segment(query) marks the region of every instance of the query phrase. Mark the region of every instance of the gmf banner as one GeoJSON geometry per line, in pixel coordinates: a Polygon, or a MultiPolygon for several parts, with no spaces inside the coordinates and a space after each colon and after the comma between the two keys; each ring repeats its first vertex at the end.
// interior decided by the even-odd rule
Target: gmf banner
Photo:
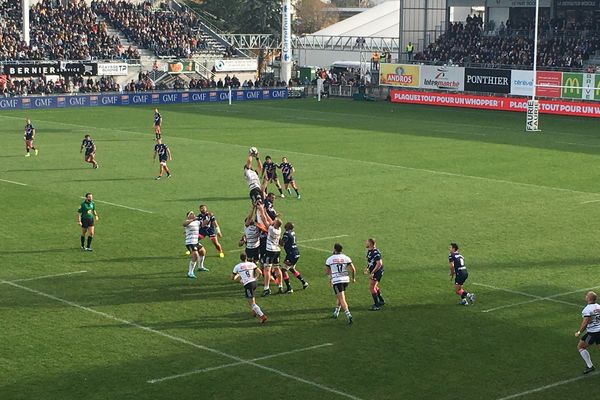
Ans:
{"type": "Polygon", "coordinates": [[[384,63],[380,64],[379,79],[379,85],[401,87],[419,87],[420,81],[420,65],[393,64],[384,63]]]}

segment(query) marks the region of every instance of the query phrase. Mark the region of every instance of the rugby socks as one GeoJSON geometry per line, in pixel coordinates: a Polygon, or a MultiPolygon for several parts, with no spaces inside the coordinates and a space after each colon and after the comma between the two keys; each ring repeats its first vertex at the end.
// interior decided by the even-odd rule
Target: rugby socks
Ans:
{"type": "Polygon", "coordinates": [[[92,242],[93,236],[88,236],[87,239],[87,248],[89,249],[91,248],[91,244],[92,242]]]}
{"type": "Polygon", "coordinates": [[[590,355],[587,349],[580,349],[579,351],[581,356],[585,362],[587,367],[590,368],[594,367],[593,366],[590,355]]]}
{"type": "Polygon", "coordinates": [[[303,285],[306,283],[299,272],[295,270],[292,271],[294,272],[292,272],[295,277],[299,280],[300,280],[303,285]]]}
{"type": "Polygon", "coordinates": [[[278,188],[278,190],[280,194],[280,195],[284,193],[283,192],[281,188],[278,188]]]}
{"type": "Polygon", "coordinates": [[[218,242],[216,237],[211,237],[210,239],[213,243],[215,247],[219,253],[223,253],[222,247],[218,242]]]}
{"type": "Polygon", "coordinates": [[[253,304],[252,306],[252,310],[260,317],[264,316],[264,314],[261,309],[257,304],[253,304]]]}
{"type": "Polygon", "coordinates": [[[346,316],[348,319],[349,320],[353,319],[352,318],[352,316],[349,310],[350,309],[346,309],[345,311],[344,309],[344,312],[346,316]]]}
{"type": "Polygon", "coordinates": [[[456,293],[462,298],[460,299],[463,299],[467,297],[469,293],[467,292],[463,289],[462,289],[456,293]]]}
{"type": "Polygon", "coordinates": [[[384,303],[384,299],[381,294],[381,291],[378,287],[377,292],[377,294],[379,301],[380,304],[383,304],[384,303]]]}
{"type": "Polygon", "coordinates": [[[195,270],[196,262],[192,261],[190,261],[189,264],[188,275],[193,275],[195,270]]]}
{"type": "Polygon", "coordinates": [[[339,314],[341,308],[340,306],[336,306],[334,309],[334,310],[333,314],[336,319],[339,314]]]}
{"type": "Polygon", "coordinates": [[[199,256],[198,260],[199,268],[204,268],[204,258],[206,257],[202,256],[199,256]]]}
{"type": "Polygon", "coordinates": [[[292,189],[288,188],[287,189],[288,194],[292,195],[291,194],[291,190],[292,189]]]}
{"type": "Polygon", "coordinates": [[[286,285],[286,287],[288,291],[292,290],[289,279],[289,274],[288,276],[287,272],[283,272],[283,279],[286,285]]]}
{"type": "Polygon", "coordinates": [[[81,236],[80,239],[81,243],[81,247],[85,247],[85,236],[81,236]]]}
{"type": "Polygon", "coordinates": [[[378,306],[379,302],[379,300],[378,296],[376,292],[372,292],[372,296],[374,303],[375,306],[378,306]]]}
{"type": "Polygon", "coordinates": [[[298,190],[299,189],[294,189],[297,196],[300,196],[300,194],[298,190]]]}

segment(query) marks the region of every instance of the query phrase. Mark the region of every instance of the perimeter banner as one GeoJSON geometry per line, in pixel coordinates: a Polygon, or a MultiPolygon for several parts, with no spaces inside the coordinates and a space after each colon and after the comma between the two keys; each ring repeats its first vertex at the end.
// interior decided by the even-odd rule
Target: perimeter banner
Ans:
{"type": "MultiPolygon", "coordinates": [[[[65,108],[75,107],[118,106],[164,104],[196,103],[211,102],[221,102],[229,100],[229,91],[190,91],[188,92],[158,92],[115,94],[89,94],[46,96],[35,96],[8,98],[0,98],[0,110],[29,109],[65,108]]],[[[288,99],[288,88],[274,89],[232,90],[232,101],[271,100],[288,99]]]]}
{"type": "MultiPolygon", "coordinates": [[[[468,95],[452,93],[444,93],[422,92],[399,90],[393,90],[390,92],[391,102],[398,103],[433,105],[466,108],[527,112],[527,99],[519,98],[475,95],[468,95]]],[[[539,100],[539,112],[546,114],[592,117],[600,118],[600,104],[554,100],[539,100]]]]}
{"type": "Polygon", "coordinates": [[[420,66],[416,65],[383,63],[380,64],[379,79],[379,84],[384,86],[405,87],[419,87],[420,81],[420,66]]]}

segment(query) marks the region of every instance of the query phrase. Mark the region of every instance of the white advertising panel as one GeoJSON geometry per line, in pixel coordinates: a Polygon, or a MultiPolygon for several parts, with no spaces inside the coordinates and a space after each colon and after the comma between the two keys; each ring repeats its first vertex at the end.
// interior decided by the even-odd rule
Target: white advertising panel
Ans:
{"type": "Polygon", "coordinates": [[[465,69],[461,67],[431,66],[421,66],[420,83],[420,88],[429,89],[460,91],[464,91],[464,85],[465,69]]]}
{"type": "Polygon", "coordinates": [[[218,72],[223,72],[246,71],[256,71],[258,68],[258,63],[257,59],[227,59],[225,60],[219,60],[215,61],[215,70],[218,72]]]}
{"type": "Polygon", "coordinates": [[[128,75],[128,64],[124,63],[98,63],[98,76],[124,76],[128,75]]]}
{"type": "Polygon", "coordinates": [[[512,70],[511,79],[511,85],[510,94],[514,95],[525,96],[533,96],[533,89],[534,85],[533,80],[533,71],[517,70],[512,70]]]}

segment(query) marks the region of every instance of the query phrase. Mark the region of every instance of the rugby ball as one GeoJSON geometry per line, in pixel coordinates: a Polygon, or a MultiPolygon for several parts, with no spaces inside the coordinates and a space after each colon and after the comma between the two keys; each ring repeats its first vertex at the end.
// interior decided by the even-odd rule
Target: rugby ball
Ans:
{"type": "Polygon", "coordinates": [[[249,154],[254,155],[255,155],[259,152],[258,151],[256,147],[251,147],[249,150],[249,154]]]}

